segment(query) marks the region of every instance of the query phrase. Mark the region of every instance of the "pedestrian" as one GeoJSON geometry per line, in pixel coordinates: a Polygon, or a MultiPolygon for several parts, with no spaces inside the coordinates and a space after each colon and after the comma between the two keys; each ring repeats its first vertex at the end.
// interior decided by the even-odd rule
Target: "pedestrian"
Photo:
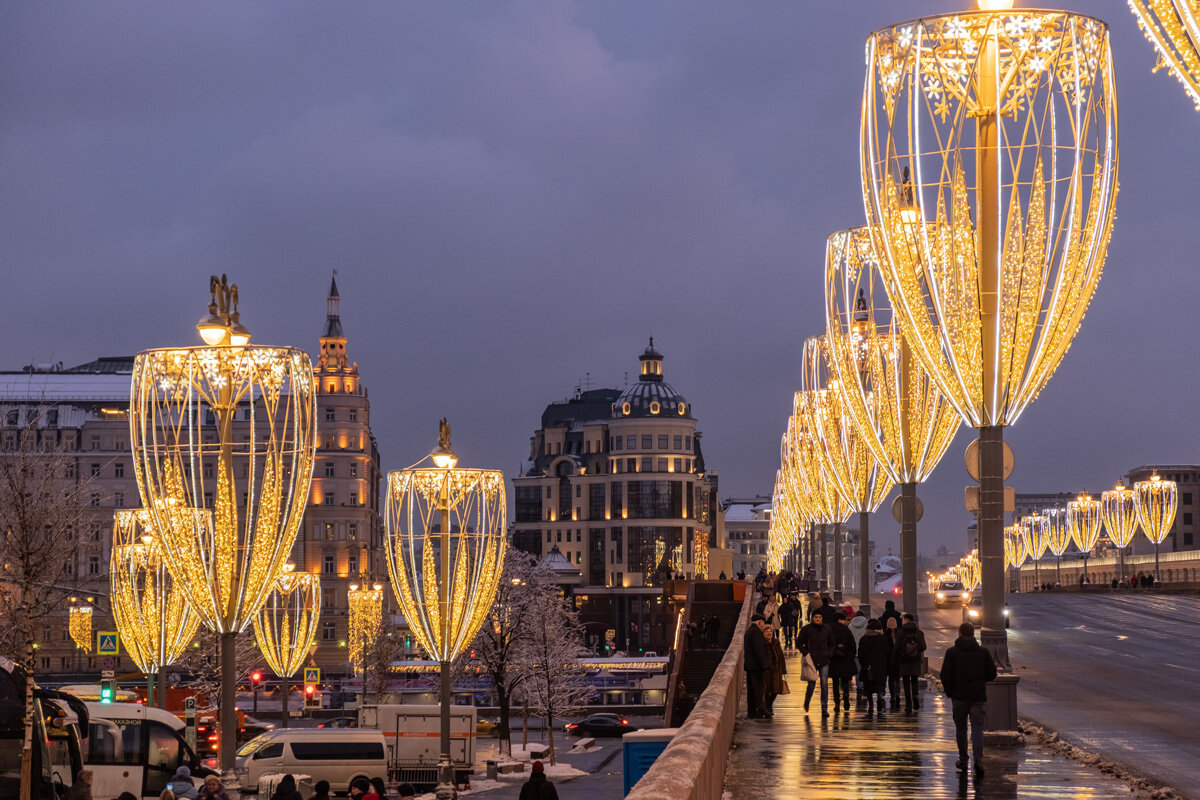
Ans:
{"type": "Polygon", "coordinates": [[[794,648],[796,630],[799,617],[802,612],[801,606],[793,592],[787,598],[781,606],[779,612],[782,625],[782,631],[784,639],[784,645],[788,651],[794,648]]]}
{"type": "Polygon", "coordinates": [[[747,713],[750,718],[762,718],[766,715],[765,696],[765,685],[766,673],[771,664],[770,655],[763,630],[765,622],[761,614],[753,615],[744,635],[744,668],[747,680],[747,713]]]}
{"type": "Polygon", "coordinates": [[[400,800],[404,800],[407,798],[416,798],[416,791],[414,786],[410,783],[405,782],[400,784],[398,791],[400,800]]]}
{"type": "Polygon", "coordinates": [[[185,765],[181,765],[177,769],[168,785],[175,796],[176,800],[198,800],[198,793],[193,783],[190,768],[185,765]]]}
{"type": "MultiPolygon", "coordinates": [[[[868,619],[862,611],[857,611],[849,621],[848,625],[855,642],[856,652],[866,631],[868,619]]],[[[855,677],[856,699],[856,706],[861,709],[867,700],[863,684],[861,670],[858,670],[855,677]]]]}
{"type": "MultiPolygon", "coordinates": [[[[812,621],[801,629],[798,635],[798,647],[801,653],[811,658],[818,676],[823,717],[828,717],[828,688],[829,664],[833,648],[832,633],[830,627],[824,624],[823,612],[817,610],[812,615],[812,621]]],[[[808,680],[805,692],[804,709],[807,713],[815,688],[815,682],[808,680]]]]}
{"type": "Polygon", "coordinates": [[[709,617],[707,623],[707,627],[708,647],[720,648],[719,634],[720,628],[720,620],[718,616],[714,614],[709,617]]]}
{"type": "Polygon", "coordinates": [[[369,779],[369,782],[377,799],[378,800],[387,800],[388,794],[386,785],[382,778],[376,776],[369,779]]]}
{"type": "Polygon", "coordinates": [[[918,679],[922,672],[922,660],[926,647],[924,633],[918,628],[913,615],[905,612],[898,637],[896,653],[901,681],[903,686],[906,714],[920,709],[918,690],[918,679]]]}
{"type": "Polygon", "coordinates": [[[746,574],[744,570],[739,570],[737,573],[737,580],[742,581],[746,581],[746,574]]]}
{"type": "Polygon", "coordinates": [[[815,592],[811,592],[809,597],[808,608],[806,614],[806,618],[808,622],[812,622],[812,615],[821,605],[819,594],[815,592]]]}
{"type": "Polygon", "coordinates": [[[133,793],[127,791],[123,791],[115,800],[139,800],[133,793]]]}
{"type": "Polygon", "coordinates": [[[175,796],[173,791],[169,787],[163,789],[159,796],[159,800],[176,800],[175,796]]]}
{"type": "MultiPolygon", "coordinates": [[[[331,800],[331,796],[330,791],[331,787],[329,781],[323,779],[316,782],[314,786],[315,794],[308,800],[331,800]]],[[[400,797],[404,797],[402,793],[400,797]]]]}
{"type": "Polygon", "coordinates": [[[685,649],[689,651],[693,649],[695,637],[697,629],[697,625],[695,621],[689,621],[685,629],[685,649]]]}
{"type": "Polygon", "coordinates": [[[890,708],[894,711],[899,709],[900,697],[900,678],[899,663],[896,654],[900,630],[900,620],[898,616],[888,617],[884,620],[881,615],[881,621],[884,625],[884,635],[889,647],[890,657],[888,671],[888,693],[890,700],[890,708]]]}
{"type": "Polygon", "coordinates": [[[775,635],[774,629],[768,625],[763,628],[764,635],[770,656],[770,664],[765,681],[765,709],[767,718],[773,718],[773,704],[777,696],[785,693],[786,683],[784,676],[787,672],[786,665],[786,660],[779,637],[775,635]]]}
{"type": "Polygon", "coordinates": [[[228,800],[228,795],[218,775],[208,775],[205,778],[203,787],[199,790],[199,800],[228,800]]]}
{"type": "Polygon", "coordinates": [[[974,626],[970,623],[962,623],[959,628],[959,635],[954,644],[945,654],[940,675],[944,692],[952,700],[952,710],[959,756],[956,766],[961,773],[967,770],[967,722],[970,721],[975,777],[984,776],[983,757],[983,733],[986,720],[987,683],[996,679],[997,671],[990,653],[979,645],[974,636],[974,626]]]}
{"type": "Polygon", "coordinates": [[[726,573],[722,570],[719,575],[719,580],[727,580],[726,575],[726,573]]]}
{"type": "Polygon", "coordinates": [[[868,715],[872,714],[873,700],[877,699],[878,710],[881,715],[885,709],[884,694],[887,684],[892,651],[883,632],[883,628],[878,619],[872,619],[867,622],[866,631],[858,647],[858,658],[860,666],[860,673],[868,715]]]}
{"type": "MultiPolygon", "coordinates": [[[[275,789],[271,796],[271,800],[303,800],[296,787],[295,779],[293,775],[289,773],[284,775],[282,779],[276,784],[275,789]]],[[[366,800],[370,800],[371,796],[367,791],[361,796],[366,800]]],[[[366,779],[362,779],[365,784],[366,779]]],[[[378,800],[377,796],[374,800],[378,800]]]]}
{"type": "Polygon", "coordinates": [[[857,653],[854,638],[848,626],[848,621],[844,614],[837,613],[831,630],[833,647],[830,659],[829,674],[832,681],[834,710],[841,707],[848,711],[850,707],[850,681],[857,673],[856,657],[857,653]]]}
{"type": "Polygon", "coordinates": [[[77,778],[66,793],[65,800],[92,800],[92,793],[93,771],[85,769],[80,771],[77,778]]]}
{"type": "Polygon", "coordinates": [[[548,781],[545,775],[544,766],[541,761],[534,761],[531,766],[531,774],[529,780],[523,785],[518,800],[558,800],[558,794],[553,784],[548,781]]]}
{"type": "Polygon", "coordinates": [[[766,622],[777,631],[781,626],[778,616],[780,605],[778,595],[770,595],[763,609],[763,615],[766,622]]]}
{"type": "Polygon", "coordinates": [[[894,601],[889,599],[885,603],[885,611],[880,615],[879,619],[882,625],[886,628],[888,618],[894,618],[898,627],[902,621],[900,612],[896,610],[894,601]]]}
{"type": "Polygon", "coordinates": [[[821,605],[818,609],[822,615],[825,624],[831,626],[834,622],[834,615],[839,611],[836,607],[832,605],[831,599],[828,594],[821,595],[821,605]]]}

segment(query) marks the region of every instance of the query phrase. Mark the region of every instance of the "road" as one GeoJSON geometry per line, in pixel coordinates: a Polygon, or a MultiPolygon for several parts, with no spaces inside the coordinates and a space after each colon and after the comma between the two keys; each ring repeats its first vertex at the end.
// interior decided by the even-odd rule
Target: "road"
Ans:
{"type": "MultiPolygon", "coordinates": [[[[1065,738],[1200,798],[1200,597],[1195,595],[1067,594],[1011,594],[1012,627],[1009,632],[1010,655],[1019,678],[1019,714],[1062,734],[1065,738]]],[[[938,665],[946,647],[952,643],[962,619],[962,609],[935,610],[927,594],[920,621],[929,641],[931,662],[938,665]]]]}

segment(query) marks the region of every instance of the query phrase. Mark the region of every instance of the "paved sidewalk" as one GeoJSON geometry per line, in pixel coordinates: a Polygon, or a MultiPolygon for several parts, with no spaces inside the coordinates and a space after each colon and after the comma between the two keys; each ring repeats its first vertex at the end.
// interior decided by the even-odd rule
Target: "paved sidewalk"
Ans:
{"type": "Polygon", "coordinates": [[[774,721],[739,718],[725,784],[727,793],[735,800],[803,797],[807,800],[874,800],[878,798],[918,798],[926,800],[945,798],[1008,798],[1024,800],[1083,798],[1090,800],[1127,800],[1131,795],[1129,785],[1030,745],[1014,748],[990,748],[985,751],[986,776],[981,781],[955,772],[957,753],[948,699],[932,690],[922,691],[922,709],[912,716],[890,711],[873,719],[853,707],[822,720],[818,691],[807,714],[803,709],[804,683],[799,680],[799,657],[787,660],[792,693],[776,699],[774,721]]]}

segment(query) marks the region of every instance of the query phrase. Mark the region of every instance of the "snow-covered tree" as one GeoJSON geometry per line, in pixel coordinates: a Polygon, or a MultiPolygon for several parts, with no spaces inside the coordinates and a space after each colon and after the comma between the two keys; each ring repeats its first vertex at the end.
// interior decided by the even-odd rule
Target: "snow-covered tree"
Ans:
{"type": "Polygon", "coordinates": [[[534,605],[527,611],[530,617],[529,634],[521,648],[520,658],[529,674],[522,684],[522,689],[534,711],[546,719],[549,738],[550,764],[556,764],[554,741],[554,721],[583,707],[589,693],[584,668],[577,660],[577,654],[582,645],[581,629],[577,613],[557,591],[545,595],[545,601],[534,605]]]}

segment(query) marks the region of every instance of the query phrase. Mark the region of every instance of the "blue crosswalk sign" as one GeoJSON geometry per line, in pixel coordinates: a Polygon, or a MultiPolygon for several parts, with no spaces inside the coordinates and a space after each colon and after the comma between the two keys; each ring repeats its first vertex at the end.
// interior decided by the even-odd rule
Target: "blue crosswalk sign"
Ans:
{"type": "Polygon", "coordinates": [[[97,632],[97,655],[118,655],[119,651],[119,634],[115,632],[97,632]]]}
{"type": "Polygon", "coordinates": [[[306,667],[304,670],[304,683],[311,683],[315,684],[320,682],[320,669],[313,667],[306,667]]]}

